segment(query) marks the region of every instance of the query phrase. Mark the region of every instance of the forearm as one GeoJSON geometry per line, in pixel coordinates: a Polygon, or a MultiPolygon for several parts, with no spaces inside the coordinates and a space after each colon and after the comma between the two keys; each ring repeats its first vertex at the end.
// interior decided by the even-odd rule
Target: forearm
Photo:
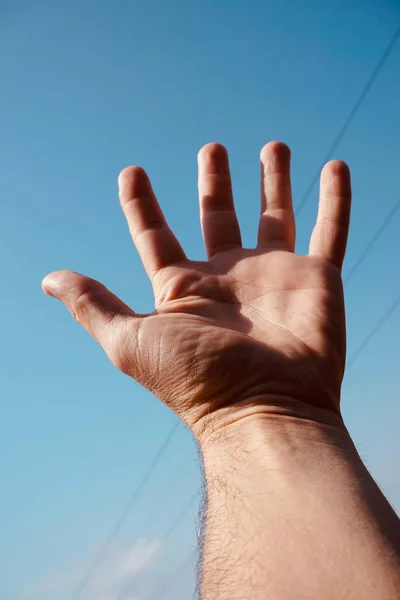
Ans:
{"type": "Polygon", "coordinates": [[[243,418],[217,431],[201,441],[207,492],[201,590],[201,600],[321,599],[396,600],[400,595],[399,559],[400,553],[400,531],[397,517],[365,468],[345,429],[338,424],[316,423],[307,419],[290,416],[274,415],[268,412],[243,418]]]}

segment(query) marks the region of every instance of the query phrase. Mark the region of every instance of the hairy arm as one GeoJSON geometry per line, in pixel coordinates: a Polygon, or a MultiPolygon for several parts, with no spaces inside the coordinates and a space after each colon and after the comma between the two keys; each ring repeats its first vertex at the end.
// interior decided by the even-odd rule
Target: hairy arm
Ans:
{"type": "Polygon", "coordinates": [[[394,600],[400,597],[400,531],[397,517],[363,464],[348,434],[340,420],[324,411],[303,412],[296,409],[296,416],[283,415],[281,403],[278,413],[271,411],[245,416],[207,436],[201,441],[207,497],[205,516],[201,582],[201,600],[325,599],[394,600]]]}

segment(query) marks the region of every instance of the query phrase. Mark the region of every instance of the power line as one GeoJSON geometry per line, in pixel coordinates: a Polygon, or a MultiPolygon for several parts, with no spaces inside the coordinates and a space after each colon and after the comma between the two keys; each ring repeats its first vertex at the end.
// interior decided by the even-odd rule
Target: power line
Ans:
{"type": "Polygon", "coordinates": [[[198,496],[197,490],[190,498],[188,502],[184,506],[172,524],[168,529],[164,536],[163,540],[168,539],[183,519],[186,514],[192,506],[198,496]]]}
{"type": "Polygon", "coordinates": [[[79,600],[91,579],[97,567],[106,555],[113,541],[123,525],[147,482],[160,461],[166,449],[170,443],[180,422],[176,421],[172,426],[149,467],[126,505],[122,511],[107,539],[101,547],[93,562],[84,576],[71,600],[79,600]]]}
{"type": "MultiPolygon", "coordinates": [[[[163,546],[165,543],[172,534],[189,511],[192,507],[195,501],[198,496],[198,491],[190,497],[188,501],[183,507],[175,519],[167,530],[162,539],[163,546]]],[[[140,573],[137,573],[124,590],[122,590],[121,594],[117,596],[116,600],[122,600],[126,598],[128,593],[132,591],[134,585],[139,577],[140,573]]]]}
{"type": "Polygon", "coordinates": [[[382,224],[375,233],[367,244],[364,250],[358,259],[343,280],[344,284],[347,284],[362,263],[373,247],[383,232],[392,220],[397,212],[400,208],[400,197],[399,199],[389,212],[382,224]]]}
{"type": "Polygon", "coordinates": [[[196,555],[196,551],[191,551],[186,557],[184,561],[181,564],[173,573],[162,585],[159,589],[157,595],[153,597],[158,600],[162,600],[166,594],[172,587],[181,574],[185,572],[188,567],[192,564],[194,560],[196,555]]]}
{"type": "Polygon", "coordinates": [[[351,366],[363,351],[370,341],[378,332],[382,327],[388,320],[400,305],[400,295],[399,295],[377,322],[370,332],[364,339],[358,348],[353,354],[347,362],[347,369],[351,366]]]}
{"type": "MultiPolygon", "coordinates": [[[[161,503],[157,502],[157,503],[140,524],[139,528],[135,532],[135,538],[126,550],[127,556],[131,550],[135,547],[136,541],[140,536],[143,531],[159,509],[161,503]]],[[[165,486],[164,485],[158,494],[158,498],[164,498],[166,493],[168,492],[170,488],[172,483],[181,475],[182,471],[182,467],[188,456],[184,455],[182,460],[178,462],[176,468],[168,479],[165,486]]],[[[119,598],[124,597],[120,595],[119,598]]]]}
{"type": "Polygon", "coordinates": [[[399,25],[382,55],[377,65],[366,83],[352,109],[343,124],[336,137],[329,148],[325,156],[323,163],[311,181],[303,197],[295,211],[296,216],[298,215],[308,200],[314,187],[318,180],[320,175],[320,172],[325,163],[329,160],[347,131],[351,123],[356,115],[377,77],[390,55],[400,35],[400,27],[399,25]]]}
{"type": "MultiPolygon", "coordinates": [[[[187,455],[183,455],[183,460],[181,460],[177,463],[176,468],[173,472],[171,476],[169,476],[166,485],[164,485],[158,493],[158,498],[164,498],[166,493],[168,492],[171,487],[172,483],[180,477],[182,473],[182,467],[187,459],[187,455]]],[[[135,537],[139,538],[145,528],[160,508],[160,503],[158,500],[157,503],[141,523],[139,528],[135,532],[135,537]]],[[[131,545],[133,546],[135,542],[131,545]]],[[[128,550],[128,551],[132,548],[129,548],[128,550]]]]}

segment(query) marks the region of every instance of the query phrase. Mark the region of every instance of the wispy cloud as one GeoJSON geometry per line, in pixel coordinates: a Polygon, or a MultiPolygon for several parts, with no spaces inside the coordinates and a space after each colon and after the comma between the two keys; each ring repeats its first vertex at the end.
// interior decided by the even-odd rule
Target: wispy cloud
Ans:
{"type": "MultiPolygon", "coordinates": [[[[162,546],[162,541],[156,540],[139,539],[132,542],[120,542],[115,544],[112,550],[94,573],[81,600],[116,600],[122,591],[128,591],[123,600],[146,600],[150,597],[142,585],[138,576],[153,564],[162,546]],[[129,586],[132,581],[132,591],[129,586]]],[[[28,599],[39,598],[44,600],[51,596],[53,600],[67,592],[71,592],[82,580],[98,552],[98,548],[94,548],[87,556],[80,560],[72,562],[62,570],[50,574],[38,581],[33,583],[25,592],[24,597],[28,599]]]]}

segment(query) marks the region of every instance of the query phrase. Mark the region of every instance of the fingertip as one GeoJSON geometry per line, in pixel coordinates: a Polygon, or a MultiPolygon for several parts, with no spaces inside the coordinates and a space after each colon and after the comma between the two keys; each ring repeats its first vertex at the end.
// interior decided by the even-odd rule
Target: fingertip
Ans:
{"type": "Polygon", "coordinates": [[[50,286],[46,284],[45,280],[43,280],[41,284],[41,287],[42,291],[46,296],[51,297],[55,297],[52,291],[50,286]]]}
{"type": "Polygon", "coordinates": [[[226,165],[228,161],[228,154],[226,148],[222,144],[215,142],[210,142],[201,147],[198,153],[198,160],[199,164],[221,164],[226,165]]]}
{"type": "Polygon", "coordinates": [[[260,159],[262,163],[264,163],[274,158],[280,162],[290,162],[291,152],[289,146],[283,142],[279,141],[271,141],[264,145],[260,152],[260,159]]]}
{"type": "Polygon", "coordinates": [[[141,167],[137,165],[133,165],[125,168],[121,171],[118,177],[119,196],[123,204],[127,200],[149,194],[152,192],[150,180],[145,170],[141,167]]]}
{"type": "Polygon", "coordinates": [[[121,170],[118,177],[118,183],[122,183],[133,178],[142,177],[147,177],[145,170],[141,166],[137,165],[129,165],[121,170]]]}
{"type": "Polygon", "coordinates": [[[320,180],[320,195],[321,199],[333,196],[341,196],[343,201],[351,202],[351,178],[349,166],[344,161],[338,160],[331,160],[322,169],[320,180]]]}
{"type": "Polygon", "coordinates": [[[321,172],[321,176],[324,177],[328,176],[331,177],[343,177],[350,178],[350,169],[346,162],[341,160],[335,159],[326,163],[323,168],[321,172]]]}
{"type": "Polygon", "coordinates": [[[44,294],[51,297],[56,297],[55,291],[57,287],[57,272],[52,272],[44,277],[41,283],[41,288],[44,294]]]}
{"type": "Polygon", "coordinates": [[[82,279],[84,277],[78,273],[74,271],[68,270],[60,270],[49,273],[41,282],[41,287],[45,295],[53,297],[59,299],[63,295],[62,292],[64,291],[78,280],[82,279]]]}

